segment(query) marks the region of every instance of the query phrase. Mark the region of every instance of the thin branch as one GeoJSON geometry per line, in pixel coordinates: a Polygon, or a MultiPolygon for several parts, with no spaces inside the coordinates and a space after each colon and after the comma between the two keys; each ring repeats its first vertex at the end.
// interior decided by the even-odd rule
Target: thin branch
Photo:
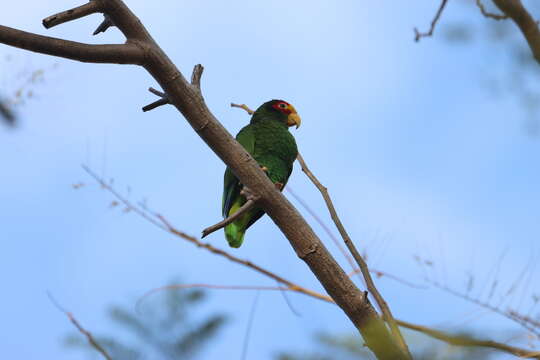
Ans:
{"type": "MultiPolygon", "coordinates": [[[[340,242],[333,233],[328,227],[303,199],[301,198],[289,187],[287,190],[300,204],[301,206],[305,208],[308,213],[315,219],[327,234],[341,253],[342,253],[353,270],[347,274],[349,277],[355,274],[362,274],[360,270],[356,265],[350,253],[346,251],[343,247],[340,242]]],[[[364,281],[363,277],[360,275],[360,280],[364,281]]]]}
{"type": "Polygon", "coordinates": [[[107,31],[110,27],[114,26],[114,24],[110,17],[106,14],[104,14],[104,18],[93,33],[94,36],[100,34],[98,33],[103,33],[107,31]]]}
{"type": "MultiPolygon", "coordinates": [[[[397,276],[387,272],[370,267],[368,270],[378,278],[385,277],[389,278],[404,285],[408,286],[412,288],[421,289],[426,289],[430,288],[426,285],[425,285],[414,283],[397,276]]],[[[357,273],[361,273],[361,269],[356,268],[356,269],[349,273],[348,275],[351,276],[357,273]]]]}
{"type": "Polygon", "coordinates": [[[420,332],[455,346],[476,347],[480,347],[489,348],[505,352],[521,358],[529,358],[540,359],[540,352],[520,348],[489,340],[479,339],[472,337],[468,337],[460,335],[454,335],[441,331],[435,329],[398,320],[398,324],[403,327],[420,332]]]}
{"type": "Polygon", "coordinates": [[[233,107],[240,108],[244,110],[250,115],[251,115],[255,112],[247,106],[248,105],[242,104],[241,105],[239,104],[231,103],[230,106],[233,107]]]}
{"type": "MultiPolygon", "coordinates": [[[[223,250],[214,247],[208,243],[204,243],[193,237],[175,228],[162,216],[158,214],[149,214],[147,210],[141,209],[120,194],[111,186],[93,172],[87,167],[83,166],[83,169],[99,183],[102,188],[110,192],[118,201],[137,214],[157,227],[191,243],[200,248],[203,248],[216,255],[221,256],[233,262],[247,267],[285,286],[286,287],[265,287],[257,286],[253,289],[264,290],[277,290],[297,292],[328,303],[335,304],[334,300],[330,297],[296,284],[248,260],[241,259],[223,250]]],[[[491,348],[505,352],[524,358],[531,358],[540,359],[540,353],[519,348],[492,341],[472,338],[468,338],[467,343],[462,346],[474,346],[491,348]]],[[[450,334],[431,328],[396,319],[397,324],[402,327],[417,331],[446,342],[452,344],[458,345],[458,342],[464,342],[463,337],[450,334]]],[[[227,289],[237,289],[242,290],[251,289],[251,287],[234,287],[228,286],[227,289]]],[[[207,286],[209,285],[203,284],[207,287],[218,288],[217,285],[207,286]]],[[[153,290],[143,296],[145,296],[158,290],[153,290]]]]}
{"type": "MultiPolygon", "coordinates": [[[[350,277],[356,274],[361,274],[361,270],[357,266],[350,254],[350,253],[345,250],[339,241],[323,220],[318,216],[316,212],[312,210],[310,206],[288,186],[287,190],[308,212],[323,229],[332,240],[336,246],[346,259],[353,270],[347,274],[350,277]]],[[[369,271],[377,277],[386,277],[394,280],[407,286],[419,289],[424,289],[428,288],[426,285],[416,284],[394,275],[387,272],[370,267],[369,271]]],[[[360,278],[364,281],[363,277],[360,278]]]]}
{"type": "Polygon", "coordinates": [[[492,13],[488,11],[487,10],[484,5],[483,6],[482,0],[476,0],[476,4],[482,14],[483,15],[488,18],[490,18],[496,20],[503,20],[508,19],[508,16],[506,15],[501,15],[492,13]]]}
{"type": "Polygon", "coordinates": [[[256,205],[256,201],[252,200],[248,200],[234,213],[223,220],[209,227],[205,228],[202,232],[201,239],[212,233],[228,225],[233,222],[241,216],[252,209],[256,205]]]}
{"type": "Polygon", "coordinates": [[[63,23],[78,19],[89,15],[95,13],[102,11],[101,3],[96,1],[90,1],[85,4],[78,7],[55,14],[46,18],[42,21],[44,28],[48,29],[63,23]]]}
{"type": "Polygon", "coordinates": [[[513,20],[520,29],[526,39],[536,61],[540,63],[540,30],[537,22],[523,5],[520,0],[492,0],[502,12],[513,20]]]}
{"type": "Polygon", "coordinates": [[[499,306],[492,305],[488,302],[482,301],[467,294],[462,293],[447,286],[431,280],[426,278],[426,281],[435,287],[448,293],[456,297],[460,298],[492,312],[503,316],[515,322],[531,333],[535,335],[540,338],[540,331],[536,327],[534,323],[530,324],[525,317],[516,315],[517,313],[511,310],[507,311],[502,310],[499,306]]]}
{"type": "Polygon", "coordinates": [[[167,105],[165,104],[170,104],[170,100],[168,96],[163,92],[157,90],[151,87],[147,90],[161,98],[160,99],[155,101],[150,104],[147,105],[142,108],[142,111],[145,112],[152,110],[160,106],[167,105]]]}
{"type": "Polygon", "coordinates": [[[71,312],[66,311],[54,298],[49,292],[47,294],[50,300],[57,309],[66,315],[72,324],[76,327],[78,331],[86,337],[90,345],[97,351],[107,360],[112,360],[112,358],[102,346],[96,341],[91,332],[87,331],[78,321],[71,312]]]}
{"type": "Polygon", "coordinates": [[[388,322],[394,336],[404,351],[408,351],[406,343],[399,329],[388,305],[376,287],[370,274],[369,267],[357,249],[342,223],[333,204],[328,191],[326,187],[322,185],[316,177],[310,170],[299,152],[297,158],[297,159],[301,166],[302,170],[317,188],[323,197],[332,218],[347,247],[360,269],[365,280],[368,291],[372,294],[380,308],[386,321],[388,322]]]}
{"type": "Polygon", "coordinates": [[[139,64],[143,64],[144,58],[144,53],[142,49],[133,43],[119,44],[93,45],[66,40],[39,35],[23,31],[0,25],[0,43],[39,53],[66,58],[83,62],[98,63],[139,64]]]}
{"type": "Polygon", "coordinates": [[[433,34],[436,26],[446,5],[448,0],[442,0],[440,5],[434,18],[431,23],[431,25],[429,30],[430,31],[421,33],[416,27],[414,28],[415,36],[415,41],[418,42],[421,38],[426,37],[431,37],[433,34]]]}

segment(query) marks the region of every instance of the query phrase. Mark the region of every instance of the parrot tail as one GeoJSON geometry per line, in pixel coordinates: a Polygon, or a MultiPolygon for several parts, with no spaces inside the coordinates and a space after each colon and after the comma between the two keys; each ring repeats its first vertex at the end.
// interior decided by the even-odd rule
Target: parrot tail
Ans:
{"type": "Polygon", "coordinates": [[[225,232],[226,238],[230,246],[234,248],[239,248],[242,244],[244,239],[245,229],[241,229],[239,225],[234,223],[231,223],[225,227],[225,232]]]}

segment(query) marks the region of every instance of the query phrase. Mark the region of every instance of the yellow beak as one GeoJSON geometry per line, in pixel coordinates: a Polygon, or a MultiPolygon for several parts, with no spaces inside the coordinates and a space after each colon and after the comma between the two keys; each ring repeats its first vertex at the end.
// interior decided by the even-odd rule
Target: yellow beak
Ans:
{"type": "Polygon", "coordinates": [[[292,113],[288,115],[287,121],[287,125],[290,126],[294,126],[295,124],[297,129],[299,127],[301,123],[301,119],[299,115],[295,112],[292,112],[292,113]]]}

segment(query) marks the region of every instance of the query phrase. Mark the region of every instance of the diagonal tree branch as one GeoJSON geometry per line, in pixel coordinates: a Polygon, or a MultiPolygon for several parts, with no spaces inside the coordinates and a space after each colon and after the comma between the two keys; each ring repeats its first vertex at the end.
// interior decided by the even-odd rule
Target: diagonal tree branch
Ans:
{"type": "Polygon", "coordinates": [[[493,0],[497,7],[507,16],[513,20],[520,29],[524,36],[529,46],[536,61],[540,63],[540,30],[537,22],[523,5],[520,0],[493,0]]]}
{"type": "Polygon", "coordinates": [[[368,290],[375,299],[381,310],[385,319],[388,323],[396,340],[399,342],[403,350],[408,352],[406,343],[400,331],[389,307],[385,300],[379,292],[372,278],[367,264],[357,249],[341,221],[334,206],[327,189],[316,177],[307,166],[307,165],[300,153],[299,152],[297,159],[300,164],[303,171],[317,188],[320,192],[329,210],[331,217],[335,224],[347,247],[360,269],[365,281],[368,290]]]}
{"type": "Polygon", "coordinates": [[[408,353],[403,351],[390,334],[384,323],[367,298],[356,286],[339,265],[298,211],[279,191],[260,168],[258,164],[219,122],[209,110],[198,87],[197,80],[191,85],[153,39],[141,22],[121,0],[93,0],[99,3],[103,11],[127,38],[126,45],[87,45],[31,34],[5,27],[0,27],[0,42],[32,51],[83,61],[128,63],[142,65],[154,78],[168,96],[171,102],[182,114],[197,133],[216,154],[233,172],[242,184],[256,192],[260,197],[260,205],[288,239],[298,257],[304,261],[325,289],[363,336],[367,345],[377,358],[383,360],[410,359],[408,353]]]}

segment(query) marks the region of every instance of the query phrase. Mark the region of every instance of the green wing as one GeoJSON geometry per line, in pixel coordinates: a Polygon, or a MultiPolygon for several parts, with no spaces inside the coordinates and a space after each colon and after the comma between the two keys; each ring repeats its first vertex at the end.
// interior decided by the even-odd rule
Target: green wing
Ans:
{"type": "MultiPolygon", "coordinates": [[[[224,176],[224,188],[222,202],[222,214],[225,219],[228,216],[231,208],[240,195],[241,186],[238,180],[231,170],[227,166],[224,176]]],[[[251,125],[247,125],[237,134],[236,139],[246,150],[249,154],[253,155],[255,147],[255,137],[251,125]]]]}

